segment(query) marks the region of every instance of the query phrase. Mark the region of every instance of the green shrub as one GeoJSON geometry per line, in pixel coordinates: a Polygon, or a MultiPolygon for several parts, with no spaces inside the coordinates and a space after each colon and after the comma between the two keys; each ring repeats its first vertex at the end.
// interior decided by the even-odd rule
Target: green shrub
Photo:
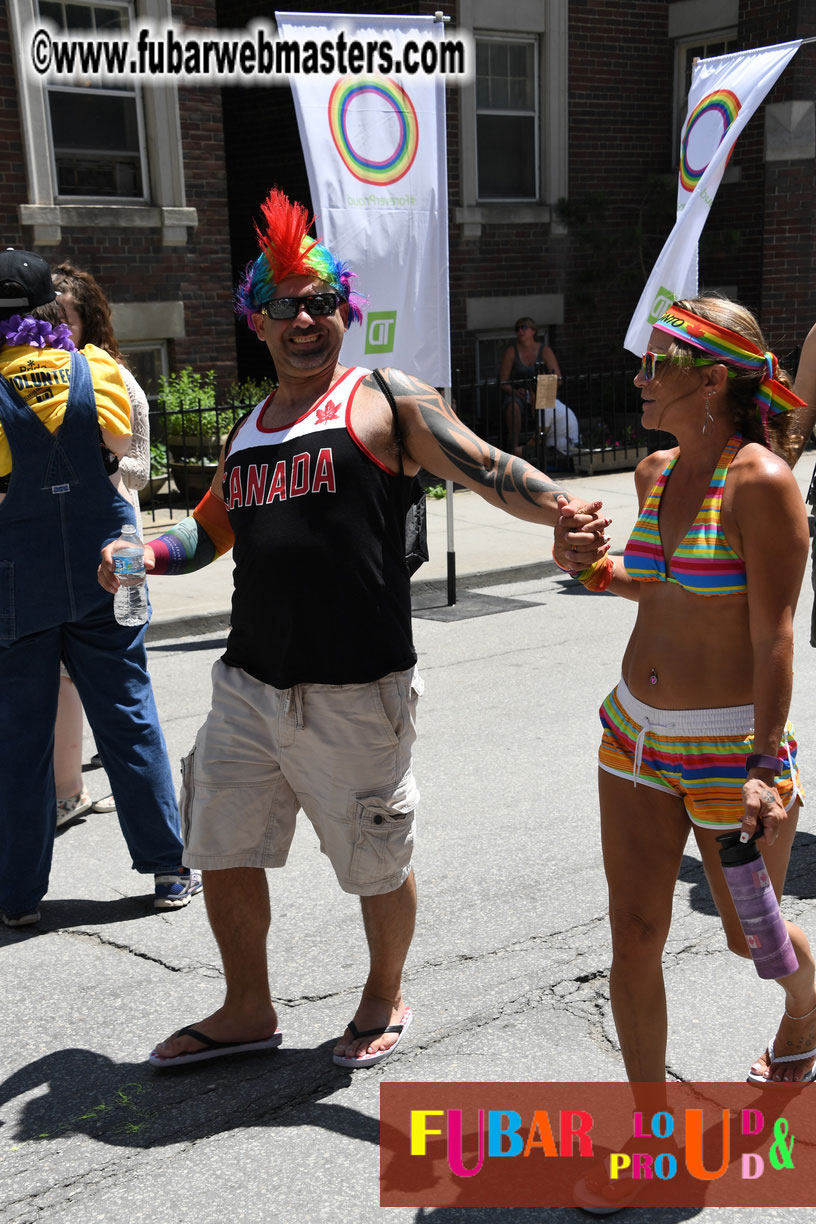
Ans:
{"type": "Polygon", "coordinates": [[[153,442],[150,447],[150,477],[158,477],[166,475],[167,471],[167,449],[163,442],[153,442]]]}
{"type": "Polygon", "coordinates": [[[168,437],[182,437],[191,439],[215,436],[225,433],[243,413],[243,408],[217,409],[216,404],[215,372],[211,370],[203,374],[187,366],[181,370],[159,378],[159,406],[166,414],[166,432],[168,437]]]}
{"type": "Polygon", "coordinates": [[[252,407],[267,397],[273,387],[272,382],[265,382],[252,379],[247,379],[233,382],[228,388],[226,394],[226,402],[232,405],[242,405],[252,407]]]}

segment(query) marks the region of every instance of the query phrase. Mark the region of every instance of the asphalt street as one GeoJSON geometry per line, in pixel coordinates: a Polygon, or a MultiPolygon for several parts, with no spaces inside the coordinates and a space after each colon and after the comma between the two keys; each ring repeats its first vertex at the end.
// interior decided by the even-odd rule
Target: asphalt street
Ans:
{"type": "MultiPolygon", "coordinates": [[[[615,682],[635,606],[609,596],[592,596],[547,568],[521,581],[463,580],[454,610],[428,584],[417,590],[415,636],[425,683],[415,764],[422,794],[415,866],[420,899],[418,928],[406,969],[407,996],[416,1017],[397,1055],[380,1067],[352,1072],[331,1065],[330,1047],[354,1011],[364,977],[365,953],[358,903],[340,892],[307,822],[298,827],[288,869],[271,873],[270,977],[285,1040],[279,1052],[157,1074],[144,1061],[155,1041],[206,1016],[221,1000],[223,979],[201,897],[179,913],[153,913],[148,878],[134,875],[114,816],[93,815],[60,833],[40,932],[0,932],[3,1010],[0,1098],[0,1220],[3,1224],[140,1222],[182,1218],[199,1222],[330,1221],[334,1224],[570,1221],[588,1218],[574,1209],[379,1208],[379,1085],[385,1081],[603,1081],[624,1079],[608,1002],[609,947],[595,785],[599,702],[615,682]]],[[[726,951],[693,843],[689,843],[676,890],[674,923],[665,958],[670,1017],[669,1070],[679,1080],[741,1081],[778,1023],[782,993],[726,951]]],[[[223,631],[151,639],[148,656],[171,761],[186,753],[209,706],[210,668],[223,650],[223,631]]],[[[798,614],[793,717],[798,729],[805,785],[814,784],[816,652],[807,645],[811,596],[807,579],[798,614]]],[[[806,809],[797,837],[784,910],[815,937],[816,828],[806,809]]],[[[756,1222],[756,1210],[704,1207],[661,1210],[665,1224],[688,1219],[756,1222]]],[[[762,1209],[762,1220],[806,1220],[813,1212],[762,1209]]],[[[94,795],[105,793],[104,775],[85,774],[94,795]]],[[[633,1207],[622,1218],[644,1222],[657,1214],[633,1207]]]]}

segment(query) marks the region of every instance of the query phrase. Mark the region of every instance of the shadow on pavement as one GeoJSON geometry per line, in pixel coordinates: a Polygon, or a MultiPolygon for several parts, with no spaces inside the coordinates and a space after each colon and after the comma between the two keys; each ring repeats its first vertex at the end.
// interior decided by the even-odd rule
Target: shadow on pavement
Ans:
{"type": "Polygon", "coordinates": [[[166,917],[169,912],[153,909],[153,892],[151,887],[145,894],[111,900],[95,900],[70,898],[51,901],[45,900],[40,903],[41,922],[33,926],[11,929],[0,925],[0,949],[5,944],[68,928],[100,926],[143,919],[166,917]]]}
{"type": "Polygon", "coordinates": [[[47,1084],[48,1092],[26,1101],[13,1127],[3,1126],[0,1159],[30,1143],[44,1143],[79,1133],[104,1144],[141,1149],[214,1136],[248,1126],[313,1126],[375,1145],[379,1143],[379,1121],[350,1107],[320,1100],[349,1085],[352,1073],[331,1064],[331,1041],[316,1048],[248,1054],[174,1070],[156,1071],[147,1063],[118,1063],[89,1049],[69,1048],[51,1053],[14,1072],[0,1087],[0,1107],[47,1084]]]}
{"type": "MultiPolygon", "coordinates": [[[[813,899],[816,895],[816,838],[813,834],[797,831],[793,843],[783,895],[800,899],[813,899]]],[[[679,880],[692,885],[689,894],[689,905],[697,912],[717,917],[717,911],[710,893],[701,861],[693,856],[684,854],[679,875],[679,880]]]]}
{"type": "Polygon", "coordinates": [[[171,640],[154,644],[148,643],[146,647],[148,655],[162,653],[179,653],[226,648],[227,638],[223,635],[213,638],[204,637],[193,640],[171,640]]]}

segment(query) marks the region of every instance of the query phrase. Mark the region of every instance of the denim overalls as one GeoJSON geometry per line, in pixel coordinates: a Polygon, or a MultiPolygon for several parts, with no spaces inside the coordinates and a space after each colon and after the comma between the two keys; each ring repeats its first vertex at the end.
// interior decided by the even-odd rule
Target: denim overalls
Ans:
{"type": "Polygon", "coordinates": [[[136,871],[166,873],[181,867],[182,855],[175,789],[147,671],[144,641],[146,626],[123,627],[114,620],[111,595],[99,586],[96,575],[101,547],[119,535],[122,523],[135,521],[132,506],[112,485],[102,461],[93,386],[86,357],[76,352],[71,359],[70,392],[65,416],[58,432],[53,436],[5,379],[0,378],[0,419],[12,452],[11,483],[0,509],[0,909],[11,915],[33,911],[47,890],[56,822],[56,801],[52,760],[60,662],[63,657],[85,709],[114,795],[119,821],[136,871]]]}

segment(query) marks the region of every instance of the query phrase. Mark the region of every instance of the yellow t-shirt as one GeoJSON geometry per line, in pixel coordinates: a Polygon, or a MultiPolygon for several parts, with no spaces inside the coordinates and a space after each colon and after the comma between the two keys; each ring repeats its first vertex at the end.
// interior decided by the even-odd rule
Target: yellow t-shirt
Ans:
{"type": "MultiPolygon", "coordinates": [[[[57,431],[64,417],[70,388],[70,353],[64,350],[49,348],[41,349],[26,345],[0,347],[0,371],[52,434],[57,431]]],[[[130,402],[116,362],[108,353],[89,343],[81,351],[89,362],[100,427],[117,436],[130,436],[130,402]]],[[[10,446],[0,425],[0,477],[7,475],[12,467],[10,446]]]]}

